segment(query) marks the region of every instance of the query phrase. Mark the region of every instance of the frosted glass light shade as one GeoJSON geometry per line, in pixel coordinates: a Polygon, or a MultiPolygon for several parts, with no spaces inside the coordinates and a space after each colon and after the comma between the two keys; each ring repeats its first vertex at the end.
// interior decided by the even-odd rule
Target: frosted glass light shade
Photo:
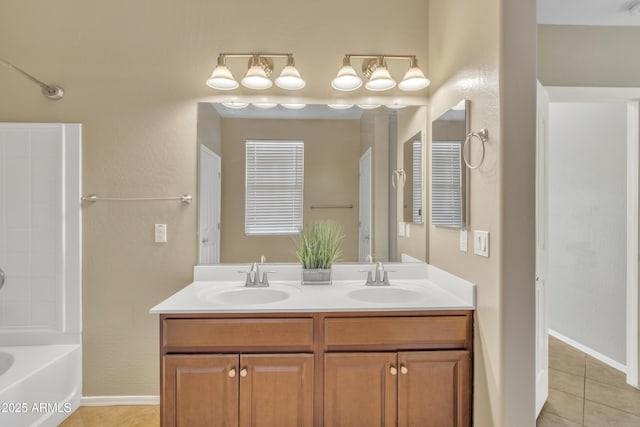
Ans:
{"type": "Polygon", "coordinates": [[[263,102],[256,102],[252,103],[252,105],[257,108],[264,109],[268,109],[276,107],[278,105],[277,103],[263,102]]]}
{"type": "Polygon", "coordinates": [[[379,105],[381,104],[358,104],[358,107],[362,109],[375,109],[381,106],[379,105]]]}
{"type": "Polygon", "coordinates": [[[242,85],[250,89],[259,90],[263,90],[272,87],[273,83],[268,77],[265,71],[262,66],[258,65],[254,65],[250,67],[245,76],[241,81],[242,85]]]}
{"type": "Polygon", "coordinates": [[[382,66],[378,66],[373,72],[367,83],[365,85],[366,89],[373,91],[382,91],[391,89],[396,86],[396,81],[391,77],[389,72],[386,67],[382,66]]]}
{"type": "Polygon", "coordinates": [[[405,91],[414,91],[423,89],[429,86],[430,80],[426,78],[422,70],[416,66],[412,66],[406,73],[402,81],[398,84],[398,88],[405,91]]]}
{"type": "Polygon", "coordinates": [[[291,65],[287,65],[283,70],[278,78],[276,78],[275,83],[280,88],[288,90],[298,90],[304,88],[306,84],[304,80],[301,77],[299,71],[295,67],[291,65]]]}
{"type": "Polygon", "coordinates": [[[327,106],[333,109],[337,109],[339,110],[344,109],[348,109],[353,107],[353,104],[327,104],[327,106]]]}
{"type": "Polygon", "coordinates": [[[331,85],[334,89],[342,91],[350,91],[358,89],[363,83],[361,78],[357,74],[354,68],[350,65],[344,65],[339,71],[336,77],[332,80],[331,85]]]}
{"type": "Polygon", "coordinates": [[[302,103],[281,103],[282,107],[289,109],[297,110],[298,109],[302,109],[306,107],[306,104],[302,103]]]}
{"type": "Polygon", "coordinates": [[[236,89],[239,85],[237,81],[236,81],[228,68],[224,65],[218,65],[213,71],[210,77],[206,83],[209,87],[220,90],[231,90],[236,89]]]}
{"type": "Polygon", "coordinates": [[[248,103],[237,101],[229,101],[227,102],[222,102],[222,105],[228,108],[233,109],[242,109],[247,107],[248,103]]]}

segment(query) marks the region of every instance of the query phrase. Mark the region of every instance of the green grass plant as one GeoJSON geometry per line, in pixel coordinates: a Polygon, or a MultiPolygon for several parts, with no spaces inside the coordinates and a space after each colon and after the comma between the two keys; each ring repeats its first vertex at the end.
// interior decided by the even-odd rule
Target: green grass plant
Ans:
{"type": "Polygon", "coordinates": [[[296,242],[296,256],[301,263],[304,269],[329,269],[336,260],[338,260],[341,254],[340,243],[344,236],[341,226],[335,222],[330,220],[326,220],[307,225],[296,242]]]}

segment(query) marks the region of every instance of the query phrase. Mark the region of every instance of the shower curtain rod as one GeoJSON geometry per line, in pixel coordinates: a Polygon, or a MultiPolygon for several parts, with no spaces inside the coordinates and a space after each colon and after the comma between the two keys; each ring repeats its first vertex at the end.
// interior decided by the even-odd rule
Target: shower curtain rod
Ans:
{"type": "Polygon", "coordinates": [[[0,57],[0,62],[9,68],[14,70],[21,74],[30,80],[37,84],[42,88],[42,92],[44,96],[51,100],[59,100],[63,98],[64,92],[62,88],[58,86],[53,85],[49,85],[34,77],[20,68],[0,57]]]}

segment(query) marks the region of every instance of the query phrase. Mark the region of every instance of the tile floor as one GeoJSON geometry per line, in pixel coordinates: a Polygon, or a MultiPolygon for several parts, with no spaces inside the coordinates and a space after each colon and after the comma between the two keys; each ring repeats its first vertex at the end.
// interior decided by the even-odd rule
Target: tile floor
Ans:
{"type": "Polygon", "coordinates": [[[573,426],[606,427],[640,427],[640,391],[626,384],[625,374],[552,337],[549,337],[549,397],[537,421],[537,427],[573,426]]]}
{"type": "MultiPolygon", "coordinates": [[[[624,374],[554,338],[549,336],[549,397],[537,421],[537,427],[554,427],[558,426],[571,427],[579,426],[598,427],[640,427],[640,391],[627,385],[624,374]]],[[[60,427],[159,427],[159,406],[155,405],[133,406],[81,407],[62,423],[60,427]]]]}
{"type": "Polygon", "coordinates": [[[62,423],[59,427],[158,427],[160,424],[160,413],[158,405],[139,405],[137,406],[113,406],[81,407],[62,423]]]}

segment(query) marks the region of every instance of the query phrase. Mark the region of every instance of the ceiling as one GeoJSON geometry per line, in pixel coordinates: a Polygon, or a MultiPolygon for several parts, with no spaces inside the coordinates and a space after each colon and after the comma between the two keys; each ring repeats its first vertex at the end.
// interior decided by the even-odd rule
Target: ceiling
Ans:
{"type": "Polygon", "coordinates": [[[628,26],[640,26],[640,10],[635,14],[631,14],[629,10],[633,5],[640,4],[640,0],[537,0],[537,19],[539,24],[576,25],[628,26]]]}

